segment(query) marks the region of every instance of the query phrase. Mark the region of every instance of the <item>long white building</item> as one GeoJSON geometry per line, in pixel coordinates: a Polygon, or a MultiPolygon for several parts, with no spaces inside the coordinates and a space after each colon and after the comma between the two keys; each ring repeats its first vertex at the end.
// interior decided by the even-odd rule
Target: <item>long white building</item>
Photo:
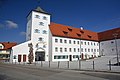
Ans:
{"type": "MultiPolygon", "coordinates": [[[[29,45],[32,44],[33,46],[33,51],[34,61],[72,61],[80,59],[87,59],[97,57],[102,54],[109,54],[109,52],[106,47],[107,42],[106,40],[108,39],[103,40],[101,40],[105,38],[101,37],[101,35],[103,33],[98,33],[87,30],[72,27],[64,25],[58,24],[51,22],[50,21],[50,14],[44,11],[39,7],[36,8],[38,9],[33,10],[28,14],[27,19],[27,25],[26,38],[26,42],[20,44],[12,48],[11,61],[16,62],[28,62],[28,57],[30,49],[29,45]],[[103,49],[105,49],[104,51],[103,53],[103,49]],[[106,45],[101,45],[104,44],[106,45]],[[100,38],[99,36],[100,35],[100,38]]],[[[120,35],[119,37],[119,42],[120,42],[120,35]]],[[[119,45],[117,46],[120,47],[120,43],[119,45]]],[[[120,51],[120,49],[119,47],[119,51],[120,51]]],[[[118,28],[119,29],[120,31],[120,28],[118,28]]],[[[109,42],[108,45],[109,47],[109,42]]],[[[113,38],[112,39],[113,41],[113,38]]],[[[114,53],[115,55],[115,52],[114,53]]]]}

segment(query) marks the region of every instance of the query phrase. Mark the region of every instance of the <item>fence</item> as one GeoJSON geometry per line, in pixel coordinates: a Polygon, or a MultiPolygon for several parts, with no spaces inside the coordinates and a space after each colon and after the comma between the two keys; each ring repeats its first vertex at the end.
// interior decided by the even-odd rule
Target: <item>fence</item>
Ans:
{"type": "Polygon", "coordinates": [[[21,63],[15,63],[17,62],[11,64],[17,64],[34,66],[48,68],[54,68],[69,69],[84,70],[88,70],[103,71],[111,71],[120,72],[120,66],[114,66],[110,65],[113,64],[108,60],[104,59],[106,60],[102,59],[104,60],[95,59],[91,59],[93,60],[86,60],[80,61],[82,60],[74,61],[54,61],[56,62],[48,61],[42,61],[34,62],[33,64],[29,64],[25,62],[21,63]]]}

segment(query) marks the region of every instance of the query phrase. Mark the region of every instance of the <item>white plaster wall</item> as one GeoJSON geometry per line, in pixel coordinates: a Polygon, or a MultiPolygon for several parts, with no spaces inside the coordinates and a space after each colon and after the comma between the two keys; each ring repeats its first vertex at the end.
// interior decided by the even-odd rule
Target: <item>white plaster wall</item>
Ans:
{"type": "MultiPolygon", "coordinates": [[[[47,43],[46,44],[46,48],[44,48],[45,52],[45,61],[48,61],[49,57],[48,54],[49,56],[49,31],[50,19],[50,15],[37,12],[33,11],[32,12],[32,24],[31,37],[31,41],[33,45],[33,48],[36,48],[36,44],[40,42],[40,41],[37,40],[41,37],[42,39],[43,37],[43,42],[47,43]],[[35,28],[36,29],[39,29],[40,31],[40,33],[34,33],[35,28]],[[47,17],[47,20],[43,20],[43,18],[41,17],[45,16],[47,17]],[[43,34],[42,31],[45,30],[47,31],[47,34],[43,34]],[[39,15],[40,17],[39,19],[34,17],[36,16],[34,15],[39,15]],[[40,22],[43,22],[44,24],[44,26],[40,25],[39,26],[40,22]]],[[[34,54],[36,51],[36,49],[34,49],[34,54]]],[[[35,57],[35,54],[34,55],[35,57]]]]}
{"type": "Polygon", "coordinates": [[[86,54],[87,54],[87,58],[92,57],[93,54],[93,57],[95,53],[96,57],[98,57],[99,53],[98,51],[97,53],[97,48],[99,51],[99,42],[94,41],[82,40],[80,41],[84,43],[81,45],[81,48],[83,48],[83,52],[80,52],[84,54],[84,59],[86,54]],[[85,53],[85,49],[87,49],[87,51],[85,53]],[[90,50],[90,52],[88,52],[88,50],[89,48],[90,50]],[[96,49],[96,52],[94,52],[94,49],[96,49]],[[93,49],[93,51],[92,53],[91,49],[93,49]],[[85,44],[86,41],[86,46],[85,44]],[[88,44],[89,41],[89,46],[88,44]],[[91,44],[92,42],[92,46],[91,44]],[[94,44],[95,42],[95,46],[94,44]]]}
{"type": "Polygon", "coordinates": [[[13,60],[13,62],[18,62],[18,55],[22,55],[21,63],[22,61],[23,63],[23,57],[24,53],[26,56],[26,60],[28,63],[28,59],[29,49],[28,44],[32,42],[30,41],[26,42],[20,44],[13,47],[12,48],[12,52],[11,56],[13,60]],[[16,59],[13,59],[14,55],[16,55],[16,59]]]}
{"type": "MultiPolygon", "coordinates": [[[[80,55],[80,52],[78,52],[78,47],[80,51],[80,40],[76,39],[67,38],[61,37],[57,37],[53,36],[52,39],[52,61],[69,61],[69,55],[73,55],[71,56],[76,55],[80,55]],[[54,55],[68,55],[68,59],[54,59],[54,55]],[[58,47],[58,52],[55,52],[55,47],[58,47]],[[58,39],[58,43],[55,43],[55,38],[58,39]],[[69,48],[73,49],[72,50],[72,52],[69,52],[69,48]],[[64,48],[67,48],[67,52],[64,51],[64,48]],[[63,41],[62,43],[60,43],[60,39],[62,39],[63,41]],[[68,40],[67,41],[67,43],[64,43],[64,41],[64,40],[68,40]],[[76,44],[73,44],[73,41],[76,41],[76,44]],[[60,52],[60,49],[61,47],[63,52],[60,52]],[[71,44],[69,44],[69,40],[71,40],[71,44]],[[74,52],[74,48],[76,48],[76,52],[74,52]],[[77,41],[79,41],[79,44],[77,44],[77,41]]],[[[79,59],[77,58],[73,58],[72,56],[72,61],[77,60],[79,59]]]]}
{"type": "MultiPolygon", "coordinates": [[[[115,40],[108,40],[106,41],[101,41],[100,44],[100,54],[103,55],[108,55],[106,56],[110,55],[108,56],[112,55],[116,55],[116,49],[115,40]],[[114,43],[111,43],[112,42],[114,43]],[[112,50],[113,49],[115,50],[112,50]]],[[[120,39],[116,39],[117,43],[117,47],[119,55],[120,55],[120,39]]]]}

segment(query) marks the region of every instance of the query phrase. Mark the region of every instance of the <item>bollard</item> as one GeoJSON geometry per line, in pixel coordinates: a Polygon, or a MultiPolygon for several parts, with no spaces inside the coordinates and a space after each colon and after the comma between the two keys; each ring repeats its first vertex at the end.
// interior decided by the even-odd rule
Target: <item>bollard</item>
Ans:
{"type": "Polygon", "coordinates": [[[59,67],[60,61],[58,61],[58,69],[59,67]]]}
{"type": "Polygon", "coordinates": [[[49,62],[49,69],[50,67],[50,60],[49,62]]]}
{"type": "Polygon", "coordinates": [[[41,62],[41,68],[42,66],[42,60],[41,62]]]}
{"type": "Polygon", "coordinates": [[[93,63],[93,71],[95,69],[94,64],[94,60],[93,63]]]}
{"type": "Polygon", "coordinates": [[[109,70],[111,70],[111,61],[109,59],[109,70]]]}
{"type": "Polygon", "coordinates": [[[69,68],[69,60],[68,62],[68,70],[69,68]]]}
{"type": "Polygon", "coordinates": [[[79,69],[81,69],[81,61],[79,59],[79,69]]]}

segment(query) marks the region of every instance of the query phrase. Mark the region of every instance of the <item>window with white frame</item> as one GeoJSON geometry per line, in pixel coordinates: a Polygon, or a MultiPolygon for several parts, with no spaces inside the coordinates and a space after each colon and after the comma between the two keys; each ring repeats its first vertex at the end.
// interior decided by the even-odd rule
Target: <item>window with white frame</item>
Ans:
{"type": "Polygon", "coordinates": [[[64,43],[67,43],[67,40],[64,40],[64,43]]]}
{"type": "Polygon", "coordinates": [[[56,44],[58,41],[58,39],[55,39],[56,44]]]}
{"type": "Polygon", "coordinates": [[[47,17],[45,16],[43,16],[43,20],[47,20],[47,17]]]}
{"type": "Polygon", "coordinates": [[[69,52],[72,52],[72,50],[73,49],[69,48],[69,52]]]}
{"type": "Polygon", "coordinates": [[[60,52],[62,52],[62,48],[60,48],[60,52]]]}
{"type": "Polygon", "coordinates": [[[39,26],[40,25],[44,26],[44,23],[43,22],[39,22],[39,26]]]}
{"type": "Polygon", "coordinates": [[[64,48],[64,51],[67,52],[67,48],[64,48]]]}
{"type": "Polygon", "coordinates": [[[40,16],[39,15],[35,15],[35,19],[36,18],[40,19],[40,16]]]}
{"type": "Polygon", "coordinates": [[[58,48],[56,46],[55,48],[55,52],[58,52],[58,48]]]}
{"type": "Polygon", "coordinates": [[[35,29],[34,32],[35,33],[40,33],[40,30],[39,29],[35,29]]]}
{"type": "Polygon", "coordinates": [[[69,44],[71,44],[71,40],[69,40],[69,44]]]}
{"type": "Polygon", "coordinates": [[[43,34],[47,34],[47,31],[45,30],[43,30],[43,34]]]}

